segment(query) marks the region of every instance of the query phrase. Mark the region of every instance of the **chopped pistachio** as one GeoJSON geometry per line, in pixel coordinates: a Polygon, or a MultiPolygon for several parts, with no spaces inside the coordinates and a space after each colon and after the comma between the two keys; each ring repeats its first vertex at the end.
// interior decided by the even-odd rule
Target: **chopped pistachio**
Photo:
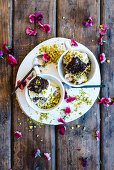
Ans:
{"type": "Polygon", "coordinates": [[[77,128],[81,127],[79,126],[81,125],[76,125],[77,128]]]}
{"type": "MultiPolygon", "coordinates": [[[[60,57],[64,52],[64,51],[61,47],[61,46],[55,44],[52,46],[44,46],[43,44],[39,50],[39,53],[46,52],[44,53],[48,53],[48,54],[51,58],[51,60],[47,62],[50,63],[56,63],[56,65],[60,57]]],[[[46,63],[45,63],[44,67],[48,64],[46,63]]]]}
{"type": "Polygon", "coordinates": [[[107,60],[107,63],[110,63],[110,60],[107,60]]]}
{"type": "Polygon", "coordinates": [[[86,127],[83,127],[83,130],[86,130],[86,127]]]}
{"type": "Polygon", "coordinates": [[[82,115],[82,112],[78,113],[81,115],[82,115]]]}

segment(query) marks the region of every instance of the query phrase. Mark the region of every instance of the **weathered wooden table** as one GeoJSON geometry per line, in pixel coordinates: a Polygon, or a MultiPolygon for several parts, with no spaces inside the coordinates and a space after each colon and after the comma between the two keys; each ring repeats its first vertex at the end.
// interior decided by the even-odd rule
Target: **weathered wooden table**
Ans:
{"type": "Polygon", "coordinates": [[[0,0],[0,49],[4,41],[15,48],[15,56],[18,62],[17,66],[13,68],[7,64],[6,59],[0,59],[0,67],[1,65],[0,74],[0,170],[7,170],[12,167],[13,170],[79,170],[83,169],[79,159],[82,156],[88,157],[88,167],[84,169],[92,170],[96,170],[100,169],[105,170],[114,170],[113,153],[114,153],[113,132],[112,126],[113,118],[113,105],[107,108],[102,105],[99,106],[96,102],[89,112],[77,120],[67,124],[66,128],[66,132],[64,136],[59,134],[55,126],[42,125],[40,129],[38,125],[32,124],[32,130],[30,124],[27,120],[27,116],[23,114],[16,100],[15,94],[11,99],[10,93],[14,89],[16,74],[19,66],[22,61],[28,52],[41,42],[52,37],[62,37],[73,38],[77,41],[85,45],[98,57],[101,52],[105,53],[107,58],[111,60],[110,64],[106,63],[100,65],[102,78],[102,82],[106,84],[106,88],[102,89],[100,95],[106,97],[114,97],[114,78],[113,73],[114,69],[113,64],[114,59],[112,43],[114,42],[114,34],[112,30],[114,27],[113,23],[114,19],[112,15],[114,11],[114,7],[113,0],[36,0],[0,0]],[[28,21],[28,16],[32,13],[36,13],[41,11],[44,15],[44,21],[51,25],[52,32],[49,34],[39,31],[37,36],[27,36],[25,33],[26,28],[32,25],[28,21]],[[105,35],[106,43],[102,47],[98,46],[98,39],[99,35],[98,30],[98,26],[103,23],[106,24],[110,27],[106,36],[105,35]],[[44,159],[34,158],[34,153],[36,150],[38,146],[42,152],[50,152],[52,157],[50,161],[44,159]],[[88,28],[84,28],[82,25],[83,20],[91,15],[94,19],[94,27],[88,28]],[[100,130],[100,141],[95,140],[92,135],[95,129],[100,130]],[[20,130],[24,137],[18,140],[14,136],[14,130],[20,130]],[[78,128],[71,129],[72,126],[76,127],[77,123],[82,126],[78,128]],[[81,151],[77,151],[77,147],[81,147],[81,151]],[[86,132],[81,127],[86,127],[86,132]],[[102,163],[100,164],[100,159],[102,163]]]}

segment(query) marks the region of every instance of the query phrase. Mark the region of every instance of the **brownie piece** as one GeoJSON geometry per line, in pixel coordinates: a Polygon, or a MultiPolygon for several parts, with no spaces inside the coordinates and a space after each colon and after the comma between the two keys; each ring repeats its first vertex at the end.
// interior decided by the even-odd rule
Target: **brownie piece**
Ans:
{"type": "Polygon", "coordinates": [[[67,70],[73,74],[76,74],[80,72],[83,72],[87,66],[87,64],[86,64],[77,57],[75,59],[74,57],[71,61],[70,63],[69,61],[69,63],[66,67],[67,70]]]}
{"type": "Polygon", "coordinates": [[[36,76],[30,83],[28,87],[28,88],[30,91],[34,91],[34,92],[39,94],[40,92],[41,94],[42,90],[44,90],[48,87],[49,83],[48,80],[45,79],[38,76],[36,76]]]}

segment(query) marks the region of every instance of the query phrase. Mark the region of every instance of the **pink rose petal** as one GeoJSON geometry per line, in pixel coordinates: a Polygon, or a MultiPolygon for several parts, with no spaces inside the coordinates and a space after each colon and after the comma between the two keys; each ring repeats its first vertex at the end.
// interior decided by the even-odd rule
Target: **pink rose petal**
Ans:
{"type": "Polygon", "coordinates": [[[58,132],[62,135],[66,134],[65,133],[65,127],[62,125],[58,125],[58,132]]]}
{"type": "Polygon", "coordinates": [[[43,56],[43,60],[47,62],[51,60],[51,58],[46,52],[43,56]]]}
{"type": "Polygon", "coordinates": [[[102,63],[106,61],[106,58],[104,53],[100,54],[99,58],[100,56],[100,63],[102,63]]]}
{"type": "Polygon", "coordinates": [[[30,27],[26,29],[26,34],[29,35],[36,35],[37,33],[38,32],[30,27]]]}
{"type": "Polygon", "coordinates": [[[0,52],[0,56],[3,56],[3,52],[1,50],[0,52]]]}
{"type": "MultiPolygon", "coordinates": [[[[27,84],[27,81],[25,79],[19,87],[22,91],[27,84]]],[[[17,84],[21,83],[20,82],[20,81],[21,80],[17,81],[17,84]]]]}
{"type": "Polygon", "coordinates": [[[99,38],[99,44],[102,45],[104,44],[102,43],[106,42],[102,39],[105,38],[103,36],[99,38]]]}
{"type": "Polygon", "coordinates": [[[101,98],[101,101],[97,103],[99,104],[103,103],[103,105],[108,107],[110,102],[111,102],[111,98],[103,98],[105,97],[101,98]]]}
{"type": "Polygon", "coordinates": [[[40,157],[41,157],[40,153],[40,149],[37,149],[36,153],[35,154],[35,158],[39,156],[40,157]]]}
{"type": "Polygon", "coordinates": [[[17,60],[10,54],[9,54],[7,62],[8,62],[8,65],[9,63],[12,67],[16,65],[17,64],[17,60]]]}
{"type": "Polygon", "coordinates": [[[65,94],[64,99],[67,99],[67,92],[65,90],[65,94]]]}
{"type": "Polygon", "coordinates": [[[66,116],[67,115],[71,113],[71,111],[70,107],[66,107],[65,112],[66,116]]]}
{"type": "Polygon", "coordinates": [[[79,151],[82,149],[79,147],[76,149],[79,151]]]}
{"type": "Polygon", "coordinates": [[[67,98],[66,102],[68,103],[73,101],[76,100],[76,97],[69,97],[71,98],[67,98]]]}
{"type": "Polygon", "coordinates": [[[93,25],[93,18],[91,17],[90,16],[88,20],[83,22],[83,25],[86,27],[92,27],[93,25]]]}
{"type": "Polygon", "coordinates": [[[37,23],[41,22],[43,18],[43,14],[41,13],[37,13],[36,15],[34,14],[30,14],[29,17],[29,21],[32,23],[37,23]]]}
{"type": "Polygon", "coordinates": [[[18,139],[22,137],[22,136],[21,132],[17,131],[15,131],[14,134],[18,139]]]}
{"type": "Polygon", "coordinates": [[[30,14],[29,17],[29,21],[32,23],[36,22],[35,21],[35,15],[34,14],[30,14]]]}
{"type": "Polygon", "coordinates": [[[72,45],[76,47],[79,45],[72,39],[71,40],[71,45],[72,45]]]}
{"type": "Polygon", "coordinates": [[[50,25],[46,24],[44,24],[41,29],[43,31],[47,33],[50,33],[51,30],[50,25]]]}
{"type": "Polygon", "coordinates": [[[58,121],[64,124],[68,123],[62,118],[59,118],[58,121]]]}
{"type": "Polygon", "coordinates": [[[3,51],[7,54],[9,54],[9,50],[7,46],[6,47],[6,43],[3,43],[3,51]]]}
{"type": "Polygon", "coordinates": [[[52,159],[51,158],[49,153],[44,153],[45,158],[48,160],[52,159]]]}
{"type": "Polygon", "coordinates": [[[107,25],[102,24],[101,26],[100,24],[99,32],[101,35],[105,35],[108,29],[109,29],[107,25]]]}
{"type": "Polygon", "coordinates": [[[6,46],[6,43],[3,43],[3,50],[5,53],[6,54],[13,54],[14,52],[14,48],[13,48],[6,46]]]}
{"type": "Polygon", "coordinates": [[[96,138],[98,142],[100,139],[99,131],[97,129],[96,134],[97,135],[96,138]]]}
{"type": "Polygon", "coordinates": [[[36,17],[36,21],[37,23],[41,22],[43,18],[44,18],[42,13],[37,13],[35,17],[36,17]]]}
{"type": "Polygon", "coordinates": [[[28,76],[27,79],[30,80],[33,78],[30,76],[28,76]]]}

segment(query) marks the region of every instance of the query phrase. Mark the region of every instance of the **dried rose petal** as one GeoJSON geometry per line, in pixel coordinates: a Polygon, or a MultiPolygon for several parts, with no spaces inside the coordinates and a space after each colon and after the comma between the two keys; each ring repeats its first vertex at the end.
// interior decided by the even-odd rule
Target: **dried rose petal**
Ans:
{"type": "Polygon", "coordinates": [[[106,42],[102,39],[105,38],[103,36],[99,38],[99,44],[102,45],[104,44],[102,43],[106,42]]]}
{"type": "Polygon", "coordinates": [[[49,153],[44,153],[45,158],[48,160],[52,159],[51,158],[49,153]]]}
{"type": "Polygon", "coordinates": [[[100,139],[99,131],[97,129],[96,134],[97,135],[96,138],[98,142],[100,139]]]}
{"type": "Polygon", "coordinates": [[[36,17],[36,22],[38,22],[38,23],[42,21],[43,17],[43,14],[41,13],[37,13],[35,17],[36,17]]]}
{"type": "Polygon", "coordinates": [[[66,107],[65,112],[66,116],[67,115],[71,113],[71,111],[70,107],[66,107]]]}
{"type": "Polygon", "coordinates": [[[71,45],[72,45],[76,47],[79,45],[72,39],[71,40],[71,45]]]}
{"type": "Polygon", "coordinates": [[[0,52],[0,58],[4,59],[3,56],[3,52],[1,50],[0,52]]]}
{"type": "Polygon", "coordinates": [[[32,23],[37,23],[41,22],[43,18],[43,14],[41,13],[37,13],[36,15],[34,14],[30,14],[29,17],[29,21],[32,23]]]}
{"type": "Polygon", "coordinates": [[[35,154],[35,158],[39,156],[40,157],[41,157],[40,153],[40,149],[37,149],[36,153],[35,154]]]}
{"type": "Polygon", "coordinates": [[[14,134],[18,139],[22,137],[22,136],[21,132],[17,131],[15,131],[14,134]]]}
{"type": "Polygon", "coordinates": [[[1,50],[0,52],[0,56],[3,56],[3,52],[1,50]]]}
{"type": "Polygon", "coordinates": [[[101,98],[101,101],[97,103],[99,104],[103,103],[103,105],[108,107],[110,102],[111,102],[111,98],[103,98],[105,97],[101,98]]]}
{"type": "Polygon", "coordinates": [[[76,149],[79,151],[82,149],[79,147],[76,149]]]}
{"type": "Polygon", "coordinates": [[[99,32],[101,35],[105,35],[108,29],[109,29],[107,25],[102,24],[101,26],[100,24],[99,32]]]}
{"type": "Polygon", "coordinates": [[[10,66],[15,66],[17,64],[17,60],[10,54],[9,54],[7,62],[8,62],[8,64],[12,65],[10,66]]]}
{"type": "Polygon", "coordinates": [[[36,35],[37,33],[38,32],[30,27],[26,29],[26,34],[29,35],[36,35]]]}
{"type": "Polygon", "coordinates": [[[100,63],[102,63],[106,61],[106,58],[104,53],[100,54],[99,58],[100,56],[100,63]]]}
{"type": "Polygon", "coordinates": [[[65,90],[65,94],[64,99],[67,99],[67,92],[65,90]]]}
{"type": "Polygon", "coordinates": [[[82,166],[84,167],[88,166],[87,160],[89,159],[87,158],[82,157],[82,166]]]}
{"type": "Polygon", "coordinates": [[[6,45],[6,43],[3,43],[3,50],[7,55],[9,50],[8,47],[6,45]]]}
{"type": "Polygon", "coordinates": [[[65,127],[62,125],[58,125],[58,132],[62,135],[66,134],[65,133],[65,127]]]}
{"type": "Polygon", "coordinates": [[[76,97],[69,97],[71,98],[67,98],[66,102],[68,103],[73,101],[76,100],[76,97]]]}
{"type": "Polygon", "coordinates": [[[64,124],[68,123],[62,118],[59,118],[58,121],[63,123],[64,124]]]}
{"type": "Polygon", "coordinates": [[[32,79],[32,76],[28,76],[27,79],[30,80],[32,79]]]}
{"type": "Polygon", "coordinates": [[[43,60],[47,62],[51,60],[51,58],[46,52],[43,56],[43,60]]]}
{"type": "Polygon", "coordinates": [[[46,24],[44,24],[41,29],[43,31],[47,33],[50,33],[51,30],[50,25],[46,24]]]}
{"type": "Polygon", "coordinates": [[[88,17],[90,18],[88,20],[83,22],[83,25],[86,27],[92,27],[93,25],[93,21],[92,17],[88,17]]]}
{"type": "Polygon", "coordinates": [[[32,23],[36,22],[35,21],[35,14],[30,14],[29,17],[29,21],[32,23]]]}
{"type": "MultiPolygon", "coordinates": [[[[27,84],[27,81],[25,79],[19,87],[22,91],[27,84]]],[[[21,83],[20,82],[20,81],[21,80],[17,81],[17,84],[21,83]]]]}
{"type": "Polygon", "coordinates": [[[5,53],[6,54],[13,54],[14,52],[14,48],[13,48],[6,46],[6,43],[3,43],[3,50],[5,53]]]}

